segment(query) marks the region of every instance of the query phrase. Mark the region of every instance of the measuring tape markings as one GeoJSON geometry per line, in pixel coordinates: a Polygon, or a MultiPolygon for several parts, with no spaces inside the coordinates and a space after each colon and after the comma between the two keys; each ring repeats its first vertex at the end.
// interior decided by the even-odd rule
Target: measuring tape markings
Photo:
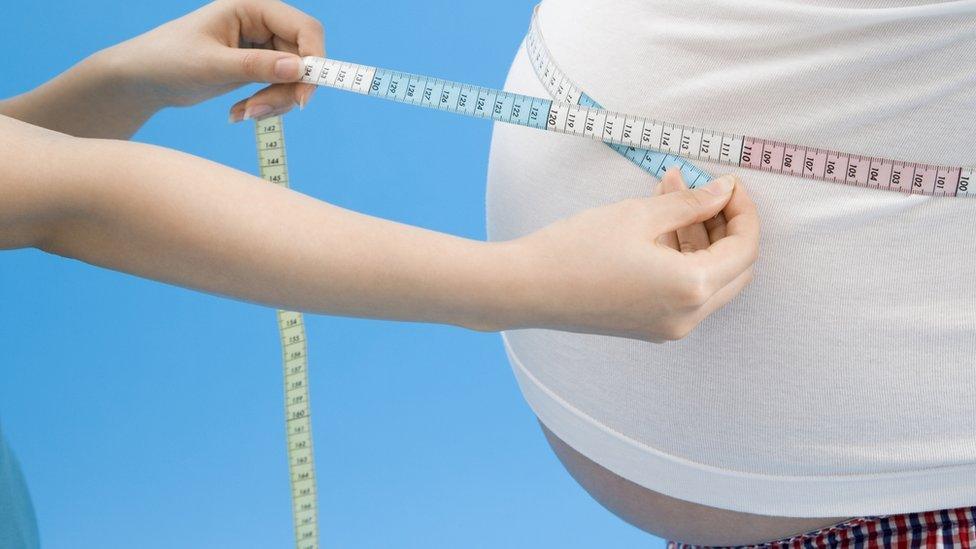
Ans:
{"type": "MultiPolygon", "coordinates": [[[[536,18],[533,17],[532,29],[524,40],[524,46],[539,80],[556,101],[573,104],[591,108],[602,109],[601,105],[570,80],[554,61],[542,42],[541,33],[536,27],[536,18]]],[[[679,156],[641,148],[608,143],[607,145],[628,159],[639,167],[660,179],[669,168],[674,166],[679,168],[687,185],[692,188],[705,184],[712,180],[711,175],[679,156]]],[[[666,134],[661,137],[666,144],[671,137],[666,134]]]]}
{"type": "MultiPolygon", "coordinates": [[[[540,98],[402,72],[314,57],[305,57],[304,82],[332,87],[400,102],[519,125],[564,133],[572,133],[554,128],[552,117],[555,110],[553,100],[540,98]]],[[[621,142],[607,143],[645,169],[660,177],[672,164],[680,167],[691,187],[711,180],[711,176],[679,157],[671,154],[642,150],[621,142]]],[[[589,96],[581,95],[578,99],[597,105],[589,96]]]]}
{"type": "MultiPolygon", "coordinates": [[[[279,310],[277,316],[283,359],[286,434],[295,538],[297,549],[318,549],[317,496],[311,425],[307,363],[307,341],[302,313],[279,310]]],[[[287,188],[289,184],[282,117],[276,116],[255,122],[255,128],[260,174],[263,179],[287,188]]]]}
{"type": "MultiPolygon", "coordinates": [[[[646,144],[657,142],[660,149],[684,156],[736,165],[742,167],[864,187],[940,196],[975,196],[976,189],[971,189],[976,168],[964,168],[905,162],[803,146],[663,122],[652,121],[654,125],[651,137],[641,139],[646,144]]],[[[601,108],[556,65],[543,39],[536,7],[525,43],[526,49],[538,78],[557,101],[601,108]]],[[[642,167],[648,160],[633,154],[633,146],[627,157],[642,167]]],[[[700,183],[684,175],[692,187],[700,183]]]]}
{"type": "MultiPolygon", "coordinates": [[[[958,167],[909,162],[848,153],[705,129],[602,109],[574,85],[566,85],[566,91],[560,93],[556,85],[556,99],[546,99],[403,72],[315,57],[305,57],[302,81],[395,101],[528,127],[594,139],[633,150],[617,150],[645,169],[654,173],[666,168],[667,158],[654,167],[660,157],[643,155],[648,151],[788,175],[864,187],[938,196],[976,196],[973,167],[958,167]],[[575,89],[580,95],[569,95],[575,89]]],[[[558,68],[545,48],[535,17],[525,44],[539,57],[532,63],[538,73],[550,74],[550,82],[557,74],[561,83],[571,82],[558,68]]],[[[709,179],[708,175],[688,163],[679,163],[691,187],[709,179]]]]}

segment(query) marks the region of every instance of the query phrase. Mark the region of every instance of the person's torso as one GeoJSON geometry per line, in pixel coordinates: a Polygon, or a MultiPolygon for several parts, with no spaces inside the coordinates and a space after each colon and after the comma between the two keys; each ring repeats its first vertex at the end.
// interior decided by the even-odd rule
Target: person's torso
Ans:
{"type": "MultiPolygon", "coordinates": [[[[834,478],[900,474],[976,464],[976,229],[976,200],[918,197],[699,163],[713,174],[736,171],[758,204],[762,223],[762,250],[754,283],[726,308],[711,316],[686,340],[664,345],[540,330],[513,331],[506,335],[512,350],[540,384],[601,425],[674,458],[729,472],[781,478],[834,478]]],[[[561,68],[603,106],[669,121],[799,144],[913,161],[976,166],[976,2],[793,2],[764,0],[679,2],[547,0],[539,12],[546,43],[561,68]]],[[[632,196],[648,195],[654,181],[607,148],[576,139],[496,126],[488,193],[489,232],[492,239],[513,238],[585,208],[632,196]]],[[[541,94],[530,68],[518,59],[508,82],[511,89],[541,94]]],[[[776,514],[817,516],[812,503],[776,514]]],[[[758,502],[750,512],[770,513],[758,502]]]]}

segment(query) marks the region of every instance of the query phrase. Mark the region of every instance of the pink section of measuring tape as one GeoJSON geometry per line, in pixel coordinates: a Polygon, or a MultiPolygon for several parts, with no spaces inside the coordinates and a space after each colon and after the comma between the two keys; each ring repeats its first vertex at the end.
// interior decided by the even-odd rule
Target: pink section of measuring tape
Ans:
{"type": "Polygon", "coordinates": [[[853,185],[908,193],[941,196],[964,196],[974,194],[970,189],[973,178],[973,169],[894,161],[889,159],[869,157],[760,139],[746,136],[743,141],[739,165],[747,168],[853,185]]]}

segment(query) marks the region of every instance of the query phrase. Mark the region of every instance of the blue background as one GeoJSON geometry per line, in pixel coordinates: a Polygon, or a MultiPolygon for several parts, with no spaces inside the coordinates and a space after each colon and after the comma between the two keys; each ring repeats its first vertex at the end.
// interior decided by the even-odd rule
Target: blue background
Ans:
{"type": "MultiPolygon", "coordinates": [[[[22,461],[38,513],[43,545],[49,548],[289,547],[293,541],[284,437],[280,357],[274,311],[111,272],[30,250],[0,253],[0,415],[6,435],[22,461]]],[[[312,404],[323,547],[486,547],[531,548],[658,547],[663,543],[625,524],[587,497],[551,454],[512,377],[498,337],[449,327],[309,316],[312,404]]],[[[307,110],[286,117],[292,183],[298,190],[351,209],[472,238],[484,238],[484,188],[491,127],[488,123],[321,89],[307,110]]],[[[330,57],[500,87],[530,17],[534,0],[496,0],[491,3],[446,1],[308,0],[294,3],[326,24],[330,57]]],[[[22,2],[4,13],[1,31],[9,48],[1,63],[0,97],[20,93],[47,80],[89,54],[190,11],[198,2],[63,1],[22,2]]],[[[246,92],[242,90],[192,108],[164,110],[135,139],[179,149],[254,173],[256,164],[251,124],[227,125],[227,109],[246,92]]]]}

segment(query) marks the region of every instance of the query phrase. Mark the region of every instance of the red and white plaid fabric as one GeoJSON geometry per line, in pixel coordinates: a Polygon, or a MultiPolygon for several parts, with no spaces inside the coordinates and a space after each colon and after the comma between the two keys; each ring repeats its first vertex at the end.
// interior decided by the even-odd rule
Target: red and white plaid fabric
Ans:
{"type": "MultiPolygon", "coordinates": [[[[964,507],[955,509],[885,516],[859,517],[816,531],[786,539],[751,546],[738,546],[734,549],[880,549],[884,548],[907,549],[959,548],[964,549],[976,548],[976,507],[964,507]]],[[[667,549],[708,549],[703,546],[690,545],[671,541],[667,549]]]]}

